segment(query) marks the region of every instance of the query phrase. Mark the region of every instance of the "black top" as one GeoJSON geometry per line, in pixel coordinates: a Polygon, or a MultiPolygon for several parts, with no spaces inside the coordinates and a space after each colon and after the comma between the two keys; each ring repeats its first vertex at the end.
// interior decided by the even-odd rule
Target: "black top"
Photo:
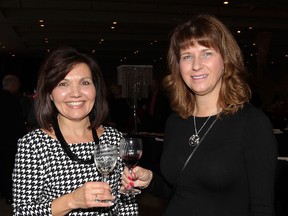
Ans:
{"type": "MultiPolygon", "coordinates": [[[[251,105],[247,105],[233,116],[222,116],[218,119],[205,138],[189,162],[181,177],[176,190],[170,202],[165,215],[190,216],[252,216],[250,215],[264,216],[273,215],[274,211],[274,184],[277,160],[277,145],[270,122],[264,113],[251,105]]],[[[166,181],[173,185],[176,181],[181,169],[192,149],[187,142],[192,133],[194,133],[193,117],[184,120],[174,113],[168,118],[165,131],[165,137],[163,153],[161,160],[161,171],[166,181]]],[[[201,138],[215,118],[215,115],[208,122],[199,135],[201,138]]],[[[197,126],[198,130],[207,118],[207,117],[202,118],[196,117],[197,126]]]]}

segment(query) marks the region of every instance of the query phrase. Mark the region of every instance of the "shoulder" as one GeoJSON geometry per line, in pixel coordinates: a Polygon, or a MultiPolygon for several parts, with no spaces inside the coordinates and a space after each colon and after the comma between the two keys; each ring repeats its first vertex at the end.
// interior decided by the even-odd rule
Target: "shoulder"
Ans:
{"type": "Polygon", "coordinates": [[[242,135],[244,142],[243,142],[245,146],[250,153],[257,151],[262,154],[266,151],[268,159],[272,154],[274,160],[277,156],[277,141],[273,133],[273,128],[271,122],[266,114],[260,109],[250,104],[246,104],[243,108],[239,113],[244,117],[239,119],[239,123],[237,128],[242,128],[243,132],[242,135]]]}
{"type": "Polygon", "coordinates": [[[18,147],[19,149],[24,148],[26,152],[28,149],[37,151],[39,150],[47,147],[46,143],[47,144],[53,140],[49,135],[42,130],[40,129],[37,129],[33,130],[24,135],[23,137],[18,140],[18,147]]]}
{"type": "Polygon", "coordinates": [[[122,132],[121,132],[115,128],[110,126],[103,126],[104,130],[104,131],[102,135],[103,139],[116,140],[120,141],[120,140],[123,136],[122,132]]]}
{"type": "Polygon", "coordinates": [[[238,116],[241,117],[245,117],[246,120],[249,121],[263,122],[270,123],[270,121],[267,115],[260,109],[251,104],[247,103],[248,104],[245,104],[243,108],[238,112],[238,116]]]}
{"type": "Polygon", "coordinates": [[[176,112],[171,112],[167,118],[167,122],[172,122],[176,121],[183,120],[176,112]]]}
{"type": "Polygon", "coordinates": [[[185,127],[189,121],[186,120],[188,119],[185,119],[181,118],[177,112],[174,112],[170,113],[166,121],[165,130],[166,132],[169,131],[182,130],[180,129],[184,126],[185,127]]]}
{"type": "Polygon", "coordinates": [[[166,125],[184,124],[188,123],[187,122],[187,119],[188,121],[191,117],[191,116],[185,119],[180,116],[177,112],[173,111],[174,112],[171,112],[167,118],[166,123],[166,125]]]}
{"type": "Polygon", "coordinates": [[[49,137],[48,133],[44,132],[44,130],[38,128],[36,129],[35,129],[31,131],[24,135],[21,139],[24,140],[35,140],[44,139],[48,137],[49,137]]]}
{"type": "Polygon", "coordinates": [[[247,103],[240,109],[235,113],[226,115],[221,115],[218,121],[218,125],[222,128],[223,127],[227,130],[231,130],[235,129],[236,130],[240,133],[240,132],[249,134],[253,133],[255,135],[260,135],[261,133],[265,133],[267,134],[273,132],[271,123],[267,115],[260,109],[251,104],[247,103]]]}
{"type": "Polygon", "coordinates": [[[102,126],[104,130],[104,132],[109,133],[117,133],[122,134],[122,132],[121,132],[117,129],[111,126],[102,126]]]}
{"type": "Polygon", "coordinates": [[[238,126],[243,128],[245,132],[261,135],[259,136],[264,136],[264,134],[273,134],[273,128],[271,122],[266,114],[260,109],[250,104],[245,104],[245,106],[240,110],[236,113],[235,118],[234,120],[237,121],[238,126]]]}

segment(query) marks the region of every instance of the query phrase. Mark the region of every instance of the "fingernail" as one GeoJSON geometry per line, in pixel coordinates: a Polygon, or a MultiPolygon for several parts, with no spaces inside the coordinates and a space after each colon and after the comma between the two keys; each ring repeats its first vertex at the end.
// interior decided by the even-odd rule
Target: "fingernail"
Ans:
{"type": "Polygon", "coordinates": [[[130,189],[132,187],[129,185],[127,185],[126,189],[130,189]]]}
{"type": "Polygon", "coordinates": [[[129,180],[133,180],[132,179],[129,175],[128,178],[129,180]]]}
{"type": "Polygon", "coordinates": [[[130,186],[134,187],[134,182],[131,181],[129,184],[130,184],[130,186]]]}

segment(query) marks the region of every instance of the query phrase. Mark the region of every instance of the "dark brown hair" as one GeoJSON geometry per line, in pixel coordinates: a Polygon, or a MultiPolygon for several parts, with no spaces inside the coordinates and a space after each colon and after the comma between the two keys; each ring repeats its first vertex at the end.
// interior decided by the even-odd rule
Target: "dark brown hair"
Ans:
{"type": "Polygon", "coordinates": [[[186,118],[192,115],[194,110],[195,100],[194,94],[185,84],[181,76],[179,67],[180,55],[180,50],[187,47],[192,46],[197,43],[203,46],[210,47],[214,49],[220,53],[224,61],[224,70],[221,89],[219,95],[218,102],[218,106],[222,109],[222,113],[231,114],[235,112],[242,107],[245,102],[249,101],[251,94],[250,88],[246,81],[247,74],[244,65],[242,53],[235,39],[227,27],[223,23],[213,16],[205,14],[201,14],[195,16],[188,21],[176,27],[171,36],[168,54],[168,66],[170,70],[170,74],[165,77],[162,84],[168,92],[170,96],[170,103],[172,110],[177,111],[182,118],[186,118]]]}
{"type": "Polygon", "coordinates": [[[40,69],[39,74],[37,85],[37,94],[35,104],[35,112],[36,118],[40,127],[45,129],[50,130],[54,120],[58,113],[58,111],[53,103],[50,98],[50,95],[53,89],[57,86],[60,81],[64,79],[67,74],[79,63],[85,63],[90,69],[92,74],[92,78],[95,86],[97,95],[95,101],[94,105],[89,115],[91,124],[89,127],[90,129],[99,126],[106,119],[108,111],[108,106],[106,96],[106,88],[102,73],[97,63],[90,55],[80,52],[74,48],[70,47],[61,47],[53,51],[52,51],[42,65],[40,69]]]}

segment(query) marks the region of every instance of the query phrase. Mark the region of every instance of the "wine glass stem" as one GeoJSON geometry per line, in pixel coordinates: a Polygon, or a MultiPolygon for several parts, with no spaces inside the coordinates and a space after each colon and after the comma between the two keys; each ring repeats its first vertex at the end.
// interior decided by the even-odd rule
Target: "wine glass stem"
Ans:
{"type": "Polygon", "coordinates": [[[108,175],[107,174],[103,174],[102,179],[103,182],[108,182],[108,175]]]}
{"type": "MultiPolygon", "coordinates": [[[[132,180],[134,180],[134,175],[136,174],[133,173],[133,169],[131,168],[129,168],[129,171],[132,177],[132,180]]],[[[132,185],[130,188],[129,186],[129,190],[133,190],[134,187],[132,185]]]]}

